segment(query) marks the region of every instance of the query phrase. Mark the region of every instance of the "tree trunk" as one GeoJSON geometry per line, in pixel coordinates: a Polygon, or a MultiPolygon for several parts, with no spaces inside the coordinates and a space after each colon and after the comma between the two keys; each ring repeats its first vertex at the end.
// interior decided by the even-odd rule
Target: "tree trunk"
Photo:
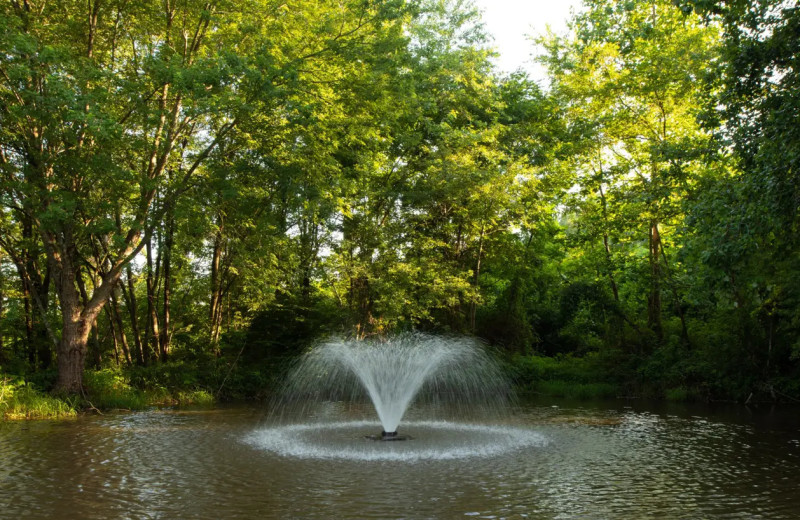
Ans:
{"type": "Polygon", "coordinates": [[[606,255],[607,269],[607,275],[611,286],[614,299],[615,302],[619,303],[619,293],[617,284],[614,276],[611,257],[611,251],[609,243],[609,239],[608,235],[605,231],[603,234],[603,239],[604,247],[606,255]]]}
{"type": "Polygon", "coordinates": [[[664,264],[665,272],[669,281],[670,287],[673,297],[674,305],[676,313],[679,316],[682,328],[682,338],[685,342],[687,346],[691,347],[691,342],[688,331],[685,314],[681,305],[681,300],[679,296],[669,263],[662,241],[660,244],[660,251],[664,264]]]}
{"type": "Polygon", "coordinates": [[[88,349],[88,341],[92,326],[106,301],[111,287],[117,283],[119,272],[103,280],[102,285],[97,288],[88,304],[82,306],[76,284],[76,271],[73,267],[73,260],[66,255],[62,256],[52,255],[50,261],[57,265],[56,285],[59,295],[62,318],[62,333],[57,352],[58,377],[56,383],[56,390],[69,393],[78,393],[83,390],[82,379],[85,360],[88,349]]]}
{"type": "Polygon", "coordinates": [[[161,349],[161,360],[165,362],[169,355],[171,338],[171,334],[170,330],[171,326],[170,320],[171,304],[171,258],[174,234],[174,216],[171,203],[169,203],[166,216],[166,223],[167,227],[163,250],[164,250],[163,261],[163,318],[160,343],[161,349]]]}
{"type": "Polygon", "coordinates": [[[133,363],[133,362],[129,346],[125,332],[124,325],[121,315],[118,309],[118,300],[115,289],[111,294],[111,315],[113,316],[119,336],[119,340],[122,350],[124,359],[130,367],[133,363]]]}
{"type": "MultiPolygon", "coordinates": [[[[479,285],[481,265],[484,243],[485,227],[485,223],[482,223],[479,238],[478,252],[476,262],[474,274],[474,282],[475,290],[479,292],[479,285]]],[[[473,334],[476,330],[477,298],[477,297],[471,302],[470,309],[470,330],[473,334]]]]}
{"type": "Polygon", "coordinates": [[[663,330],[661,318],[662,305],[661,300],[661,267],[660,258],[661,240],[658,226],[658,222],[654,220],[650,223],[649,251],[651,271],[651,284],[650,293],[648,297],[648,326],[655,332],[658,339],[663,339],[663,330]]]}
{"type": "Polygon", "coordinates": [[[35,370],[37,365],[36,360],[36,352],[33,328],[33,322],[30,286],[26,276],[22,280],[22,289],[24,316],[25,325],[26,345],[28,363],[31,368],[35,370]]]}
{"type": "Polygon", "coordinates": [[[91,348],[92,361],[94,368],[99,370],[102,365],[102,355],[100,341],[97,328],[97,322],[95,321],[91,327],[92,333],[91,332],[92,340],[92,350],[91,348]]]}
{"type": "MultiPolygon", "coordinates": [[[[79,293],[76,287],[76,278],[78,274],[69,253],[61,255],[61,251],[54,252],[48,255],[56,273],[56,284],[59,295],[62,317],[62,333],[57,352],[58,375],[56,385],[58,391],[70,393],[78,393],[83,391],[82,379],[90,329],[91,320],[83,316],[79,293]]],[[[46,237],[55,243],[56,239],[53,235],[46,237]]],[[[65,248],[70,252],[75,251],[65,248]]]]}
{"type": "MultiPolygon", "coordinates": [[[[78,315],[65,318],[63,323],[62,336],[59,346],[57,359],[58,363],[58,375],[56,387],[59,391],[70,393],[78,393],[83,391],[83,381],[82,381],[90,327],[86,320],[78,315]]],[[[79,308],[77,300],[75,303],[61,306],[73,309],[79,308]]]]}
{"type": "MultiPolygon", "coordinates": [[[[97,322],[95,318],[92,323],[90,328],[92,331],[91,335],[92,339],[92,346],[91,351],[92,359],[95,364],[96,368],[100,368],[101,361],[100,354],[100,346],[96,328],[97,322]]],[[[79,268],[76,279],[80,292],[83,307],[87,307],[89,299],[84,282],[79,268]]]]}
{"type": "Polygon", "coordinates": [[[218,229],[214,238],[211,267],[211,281],[210,322],[211,326],[210,335],[212,346],[215,350],[219,339],[219,331],[221,324],[222,288],[221,271],[220,271],[223,243],[222,230],[223,226],[222,219],[218,218],[218,229]]]}
{"type": "Polygon", "coordinates": [[[121,284],[122,294],[129,312],[134,342],[135,351],[132,353],[136,360],[137,364],[144,365],[144,350],[142,346],[142,342],[138,322],[138,305],[135,292],[135,285],[131,267],[129,264],[126,268],[128,290],[126,291],[125,285],[121,284]]]}
{"type": "MultiPolygon", "coordinates": [[[[34,328],[33,306],[31,280],[29,274],[29,268],[32,260],[30,252],[27,247],[23,247],[21,253],[22,259],[17,258],[16,266],[21,281],[25,324],[27,355],[29,366],[35,371],[37,367],[35,338],[33,330],[34,328]]],[[[22,217],[22,236],[26,241],[30,241],[32,234],[32,226],[29,218],[22,217]]]]}
{"type": "Polygon", "coordinates": [[[47,253],[50,270],[54,275],[55,285],[59,298],[62,320],[62,328],[61,339],[58,343],[57,352],[58,375],[55,390],[68,393],[80,393],[83,389],[83,371],[88,348],[88,341],[92,326],[108,298],[110,289],[118,282],[120,271],[119,267],[107,275],[103,276],[101,284],[97,287],[88,302],[82,304],[78,286],[78,260],[77,247],[70,229],[66,228],[58,235],[42,229],[42,237],[47,253]]]}
{"type": "Polygon", "coordinates": [[[604,191],[602,187],[602,177],[599,189],[599,193],[601,201],[604,226],[603,235],[603,241],[606,259],[606,268],[608,272],[608,276],[615,302],[619,303],[619,296],[618,287],[614,277],[613,268],[612,253],[610,247],[608,231],[608,216],[607,203],[604,191]]]}
{"type": "Polygon", "coordinates": [[[355,310],[356,320],[356,336],[360,339],[367,337],[371,332],[370,327],[372,319],[371,310],[370,284],[367,276],[362,274],[351,278],[348,298],[350,302],[351,309],[355,310]]]}
{"type": "Polygon", "coordinates": [[[50,368],[52,364],[52,357],[53,353],[51,349],[51,344],[48,340],[49,333],[43,323],[39,322],[36,331],[37,359],[38,367],[43,370],[50,368]]]}
{"type": "Polygon", "coordinates": [[[26,259],[22,260],[18,255],[14,260],[21,284],[26,344],[26,353],[30,367],[35,370],[49,368],[52,362],[52,356],[50,340],[55,344],[57,344],[54,334],[47,320],[46,314],[49,297],[49,269],[46,275],[42,277],[35,262],[30,257],[31,253],[24,249],[20,254],[26,259]]]}
{"type": "Polygon", "coordinates": [[[114,323],[114,319],[111,312],[107,306],[105,309],[109,327],[110,332],[112,339],[114,350],[114,357],[116,366],[119,367],[120,363],[119,346],[116,330],[114,323]]]}
{"type": "MultiPolygon", "coordinates": [[[[2,272],[0,270],[0,363],[5,362],[4,351],[4,339],[2,325],[4,314],[4,285],[2,276],[2,272]]],[[[2,260],[2,254],[0,251],[0,260],[2,260]]]]}
{"type": "MultiPolygon", "coordinates": [[[[35,360],[31,367],[46,369],[52,364],[52,354],[48,335],[52,338],[53,344],[57,341],[47,321],[47,311],[49,303],[50,275],[50,269],[46,269],[43,277],[38,259],[40,252],[39,245],[30,248],[24,247],[22,253],[22,262],[17,269],[27,287],[27,302],[32,331],[29,348],[36,352],[31,354],[30,360],[35,360]]],[[[28,216],[22,218],[23,225],[22,234],[26,241],[35,244],[33,224],[28,216]]]]}
{"type": "Polygon", "coordinates": [[[160,337],[156,303],[157,280],[159,267],[159,260],[157,257],[155,269],[152,254],[152,241],[148,240],[146,244],[147,276],[146,282],[147,296],[147,323],[145,344],[150,348],[146,357],[153,360],[159,357],[160,348],[159,343],[160,337]]]}

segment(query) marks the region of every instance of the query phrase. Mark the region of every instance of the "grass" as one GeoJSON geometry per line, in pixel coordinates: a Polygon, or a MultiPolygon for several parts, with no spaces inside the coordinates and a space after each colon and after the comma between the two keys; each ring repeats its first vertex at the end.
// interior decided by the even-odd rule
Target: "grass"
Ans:
{"type": "Polygon", "coordinates": [[[74,417],[78,414],[73,401],[61,399],[47,395],[29,384],[2,379],[0,383],[0,417],[7,420],[42,419],[48,419],[74,417]]]}
{"type": "Polygon", "coordinates": [[[86,389],[86,400],[92,406],[101,410],[141,410],[150,406],[151,400],[146,393],[138,389],[131,387],[127,380],[120,372],[109,369],[95,371],[87,371],[84,375],[84,385],[86,389]]]}
{"type": "Polygon", "coordinates": [[[85,372],[84,383],[87,389],[87,400],[95,407],[101,410],[140,410],[155,406],[185,406],[192,405],[211,406],[215,401],[214,396],[206,390],[190,389],[170,390],[160,385],[152,385],[148,388],[142,389],[132,386],[128,377],[122,372],[112,369],[85,372]]]}
{"type": "Polygon", "coordinates": [[[543,395],[555,397],[563,397],[584,400],[613,398],[619,395],[618,386],[607,383],[580,383],[556,380],[554,381],[542,381],[536,387],[536,391],[543,395]]]}
{"type": "Polygon", "coordinates": [[[204,406],[210,406],[214,404],[215,400],[214,396],[207,391],[203,390],[193,390],[195,391],[179,392],[176,397],[178,405],[183,406],[187,405],[204,406]]]}
{"type": "Polygon", "coordinates": [[[676,388],[668,389],[665,392],[665,400],[673,402],[694,402],[699,400],[698,391],[681,386],[676,388]]]}
{"type": "Polygon", "coordinates": [[[11,379],[0,376],[0,420],[53,419],[76,417],[80,409],[92,409],[102,411],[125,410],[141,410],[157,406],[212,406],[215,402],[215,397],[207,390],[191,388],[169,390],[162,386],[156,385],[143,389],[131,385],[128,377],[122,371],[111,369],[95,371],[86,371],[84,375],[84,385],[87,392],[82,396],[63,397],[49,395],[32,383],[25,382],[20,379],[11,379]]]}
{"type": "Polygon", "coordinates": [[[535,356],[519,356],[513,360],[512,370],[518,387],[523,393],[532,393],[555,397],[563,397],[583,400],[613,398],[621,394],[619,385],[610,380],[603,360],[599,356],[590,354],[583,357],[563,356],[551,357],[535,356]]]}

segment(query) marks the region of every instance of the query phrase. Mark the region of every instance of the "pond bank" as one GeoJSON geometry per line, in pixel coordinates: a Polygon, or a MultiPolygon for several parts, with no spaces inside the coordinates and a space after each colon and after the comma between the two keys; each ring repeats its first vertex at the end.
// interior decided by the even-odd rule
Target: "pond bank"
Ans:
{"type": "Polygon", "coordinates": [[[136,411],[154,407],[195,405],[200,406],[211,406],[217,401],[212,393],[205,389],[165,388],[165,387],[141,389],[131,385],[129,379],[119,372],[111,370],[87,372],[85,378],[86,392],[82,395],[60,395],[47,393],[34,383],[18,379],[0,377],[0,420],[66,419],[75,417],[81,413],[102,413],[115,410],[136,411]]]}

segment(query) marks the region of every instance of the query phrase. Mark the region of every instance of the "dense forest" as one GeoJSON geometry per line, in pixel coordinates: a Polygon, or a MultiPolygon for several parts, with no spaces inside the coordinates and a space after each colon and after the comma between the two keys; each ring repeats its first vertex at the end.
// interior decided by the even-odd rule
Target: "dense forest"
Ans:
{"type": "Polygon", "coordinates": [[[205,391],[219,397],[245,397],[267,392],[285,362],[325,335],[373,337],[406,330],[475,335],[494,347],[521,386],[533,391],[709,400],[796,400],[800,395],[800,8],[784,0],[586,0],[564,35],[546,34],[530,44],[550,75],[546,84],[496,70],[478,10],[464,0],[11,0],[0,5],[0,374],[5,395],[31,388],[65,395],[112,389],[205,391]]]}

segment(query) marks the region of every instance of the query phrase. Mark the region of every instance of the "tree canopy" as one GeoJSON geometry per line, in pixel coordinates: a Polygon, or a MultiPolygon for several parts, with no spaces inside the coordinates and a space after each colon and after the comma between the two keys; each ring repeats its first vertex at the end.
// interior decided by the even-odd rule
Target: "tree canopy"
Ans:
{"type": "Polygon", "coordinates": [[[586,0],[563,35],[547,34],[535,42],[550,82],[541,86],[523,73],[503,74],[494,67],[492,46],[474,6],[466,0],[375,1],[169,0],[13,0],[0,8],[0,370],[36,378],[64,392],[81,392],[86,367],[183,368],[216,385],[235,368],[244,385],[264,385],[280,359],[291,357],[323,335],[380,336],[407,329],[475,335],[496,346],[521,373],[541,356],[584,360],[595,379],[614,384],[620,393],[662,396],[677,389],[698,398],[796,397],[800,394],[798,190],[798,7],[776,0],[752,2],[689,0],[586,0]]]}

